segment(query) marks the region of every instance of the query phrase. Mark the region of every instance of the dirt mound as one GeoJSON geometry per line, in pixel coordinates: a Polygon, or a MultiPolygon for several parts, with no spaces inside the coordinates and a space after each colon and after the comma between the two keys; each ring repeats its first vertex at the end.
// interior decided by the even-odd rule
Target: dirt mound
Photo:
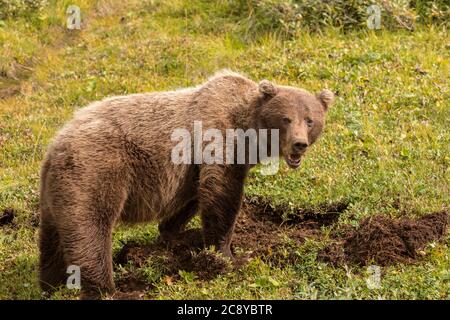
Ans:
{"type": "Polygon", "coordinates": [[[6,225],[12,223],[14,218],[16,214],[16,211],[12,208],[4,208],[0,213],[0,226],[6,225]]]}
{"type": "Polygon", "coordinates": [[[213,278],[217,275],[224,274],[230,270],[230,263],[225,259],[219,255],[208,251],[203,250],[193,256],[192,263],[192,270],[196,272],[200,279],[209,280],[213,278]]]}
{"type": "Polygon", "coordinates": [[[321,226],[329,226],[337,222],[340,213],[344,211],[349,205],[345,203],[339,203],[322,205],[315,209],[304,209],[292,210],[283,206],[273,206],[269,200],[261,198],[251,198],[244,201],[241,213],[238,219],[232,244],[233,247],[237,247],[247,252],[250,257],[257,256],[268,262],[278,266],[295,263],[299,258],[292,248],[302,244],[306,238],[313,238],[321,236],[321,226]]]}
{"type": "MultiPolygon", "coordinates": [[[[179,270],[194,272],[200,280],[208,280],[242,266],[248,259],[256,256],[273,265],[280,267],[297,263],[301,260],[295,249],[304,242],[306,238],[319,238],[323,236],[322,227],[331,226],[337,222],[340,214],[349,206],[345,203],[326,204],[312,209],[293,210],[287,207],[271,205],[269,200],[262,198],[246,198],[237,221],[231,247],[237,260],[232,263],[218,254],[203,248],[201,229],[189,229],[169,243],[159,240],[147,245],[132,243],[126,244],[114,259],[116,264],[125,265],[130,262],[138,268],[150,263],[157,264],[162,276],[169,276],[172,281],[180,278],[179,270]]],[[[420,258],[421,250],[430,242],[440,240],[446,233],[450,220],[447,211],[428,215],[415,220],[407,219],[396,220],[382,215],[373,216],[362,220],[359,227],[334,230],[334,242],[319,253],[318,259],[335,265],[348,264],[364,265],[372,263],[382,266],[398,263],[410,263],[420,258]]],[[[141,297],[143,292],[149,288],[149,284],[133,275],[119,280],[118,289],[123,292],[118,294],[120,299],[141,297]]]]}
{"type": "Polygon", "coordinates": [[[323,204],[313,208],[301,209],[291,209],[287,206],[283,205],[274,206],[270,200],[270,199],[259,197],[254,197],[250,198],[246,198],[243,203],[242,211],[253,216],[258,220],[271,221],[278,224],[299,225],[303,228],[315,229],[324,226],[330,226],[338,220],[340,214],[348,208],[349,203],[345,202],[339,202],[335,203],[323,204]]]}
{"type": "Polygon", "coordinates": [[[346,231],[340,240],[323,249],[319,254],[319,260],[338,265],[349,263],[360,265],[365,265],[372,263],[382,266],[386,266],[396,263],[412,263],[421,257],[421,251],[425,248],[428,243],[439,240],[445,236],[450,220],[449,216],[447,212],[440,212],[427,215],[415,220],[407,219],[395,220],[385,216],[379,215],[369,217],[361,221],[360,226],[346,231]]]}
{"type": "Polygon", "coordinates": [[[182,233],[177,240],[175,239],[169,243],[165,243],[160,240],[148,245],[143,245],[136,243],[130,243],[125,245],[114,260],[116,264],[126,264],[131,261],[135,266],[140,267],[144,266],[149,259],[155,262],[160,263],[165,275],[169,275],[176,278],[179,276],[179,270],[183,270],[196,273],[199,278],[203,280],[207,280],[213,278],[218,275],[227,272],[229,264],[226,260],[218,254],[203,249],[203,243],[201,229],[191,229],[182,233]]]}
{"type": "Polygon", "coordinates": [[[130,273],[120,279],[117,283],[117,290],[112,297],[112,299],[121,300],[138,300],[143,298],[145,294],[152,286],[149,284],[141,277],[133,273],[130,273]]]}
{"type": "Polygon", "coordinates": [[[127,243],[116,256],[114,260],[116,264],[125,265],[131,261],[135,267],[141,267],[151,261],[159,264],[160,268],[164,269],[163,274],[170,276],[175,279],[179,277],[179,269],[195,273],[199,279],[208,280],[242,266],[252,257],[257,256],[277,266],[282,266],[297,261],[298,257],[292,247],[303,243],[307,237],[319,237],[321,227],[330,225],[337,221],[339,214],[348,206],[341,203],[318,207],[317,212],[310,210],[298,210],[285,215],[288,209],[283,207],[273,207],[268,200],[260,198],[253,198],[245,200],[237,222],[232,242],[232,247],[236,259],[233,264],[218,254],[204,249],[201,230],[197,229],[187,230],[168,244],[159,240],[153,243],[146,245],[135,243],[127,243]],[[236,254],[237,250],[241,254],[236,254]]]}

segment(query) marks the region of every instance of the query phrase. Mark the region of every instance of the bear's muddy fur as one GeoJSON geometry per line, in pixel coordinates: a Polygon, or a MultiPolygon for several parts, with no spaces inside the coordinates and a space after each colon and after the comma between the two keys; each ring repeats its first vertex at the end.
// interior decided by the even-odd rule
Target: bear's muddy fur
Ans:
{"type": "Polygon", "coordinates": [[[81,267],[82,298],[97,298],[103,293],[112,293],[114,289],[112,262],[112,229],[118,221],[133,222],[158,221],[161,239],[169,241],[178,235],[197,212],[201,215],[205,246],[214,246],[226,256],[231,257],[230,243],[237,214],[241,205],[244,181],[252,164],[174,164],[171,160],[171,152],[176,143],[170,139],[174,129],[185,128],[192,133],[194,121],[202,121],[203,130],[215,127],[225,134],[225,129],[280,129],[280,153],[292,168],[298,167],[301,158],[308,146],[316,140],[323,129],[326,111],[333,99],[333,94],[326,89],[314,96],[303,89],[276,85],[266,80],[256,83],[237,73],[222,71],[198,87],[169,92],[148,93],[114,97],[93,103],[77,112],[73,118],[57,135],[49,147],[41,171],[40,218],[40,281],[43,289],[48,290],[65,283],[67,266],[74,265],[81,267]]]}

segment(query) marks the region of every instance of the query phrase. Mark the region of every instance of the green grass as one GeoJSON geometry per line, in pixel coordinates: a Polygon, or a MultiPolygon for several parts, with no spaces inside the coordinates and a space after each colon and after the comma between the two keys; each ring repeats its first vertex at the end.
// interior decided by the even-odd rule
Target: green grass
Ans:
{"type": "MultiPolygon", "coordinates": [[[[415,32],[382,30],[376,32],[363,29],[344,33],[335,29],[324,29],[318,33],[299,32],[287,40],[273,33],[264,33],[249,40],[236,31],[234,18],[221,15],[222,28],[206,28],[198,7],[191,11],[187,1],[81,1],[52,2],[32,18],[5,19],[0,26],[0,90],[16,85],[21,93],[0,99],[0,209],[13,206],[18,212],[14,225],[0,227],[0,299],[41,299],[37,280],[37,229],[34,223],[37,211],[40,163],[50,139],[78,108],[106,96],[158,90],[166,90],[199,84],[217,70],[225,67],[242,72],[255,79],[269,78],[278,83],[302,87],[315,92],[327,87],[338,93],[337,102],[329,112],[327,126],[321,139],[312,149],[299,170],[290,172],[284,165],[276,176],[262,176],[253,170],[246,186],[246,194],[270,197],[274,203],[302,208],[340,201],[350,202],[350,207],[339,217],[339,225],[355,224],[364,217],[376,214],[417,216],[449,208],[450,149],[449,118],[449,38],[446,29],[431,26],[419,28],[415,32]],[[73,3],[81,7],[84,25],[81,31],[69,31],[64,28],[66,7],[73,3]]],[[[366,285],[366,269],[352,266],[336,268],[315,259],[323,242],[311,240],[298,248],[302,259],[296,264],[277,268],[257,258],[241,270],[204,282],[187,275],[170,284],[150,265],[140,270],[155,286],[148,295],[160,299],[252,298],[283,299],[450,299],[449,237],[444,242],[431,245],[424,260],[414,265],[399,265],[383,268],[382,288],[369,290],[366,285]]],[[[157,237],[156,225],[150,224],[133,227],[120,226],[115,232],[114,243],[115,253],[128,241],[150,242],[157,237]]],[[[75,298],[77,294],[66,289],[58,291],[54,298],[75,298]]]]}

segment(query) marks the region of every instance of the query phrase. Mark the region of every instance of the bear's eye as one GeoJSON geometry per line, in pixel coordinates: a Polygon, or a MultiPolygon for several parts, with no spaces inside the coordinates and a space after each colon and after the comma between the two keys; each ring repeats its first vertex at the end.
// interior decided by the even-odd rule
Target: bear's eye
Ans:
{"type": "Polygon", "coordinates": [[[312,127],[314,123],[315,122],[311,119],[310,118],[306,119],[306,122],[308,127],[312,127]]]}
{"type": "Polygon", "coordinates": [[[293,121],[291,119],[287,117],[283,117],[283,121],[285,124],[289,124],[293,121]]]}

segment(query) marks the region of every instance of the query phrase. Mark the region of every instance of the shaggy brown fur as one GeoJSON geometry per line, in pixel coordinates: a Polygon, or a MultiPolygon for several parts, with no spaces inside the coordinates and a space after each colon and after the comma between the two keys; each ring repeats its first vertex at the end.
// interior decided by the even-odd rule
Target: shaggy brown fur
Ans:
{"type": "Polygon", "coordinates": [[[213,245],[231,258],[230,243],[236,217],[241,205],[244,181],[251,165],[189,164],[176,165],[171,162],[171,151],[175,144],[171,139],[171,134],[175,128],[186,128],[192,132],[194,120],[202,121],[203,129],[216,128],[225,133],[225,129],[274,128],[280,129],[280,152],[294,169],[307,147],[316,140],[323,128],[326,110],[333,100],[333,94],[326,89],[316,96],[300,89],[275,85],[266,80],[258,84],[238,74],[226,71],[215,76],[201,86],[177,91],[139,94],[108,98],[80,110],[70,122],[60,131],[49,148],[41,170],[40,281],[45,290],[65,283],[67,265],[80,265],[83,297],[97,296],[101,292],[109,293],[114,291],[111,242],[113,225],[118,221],[137,222],[158,220],[161,237],[168,241],[181,231],[197,212],[201,213],[205,245],[213,245]]]}

